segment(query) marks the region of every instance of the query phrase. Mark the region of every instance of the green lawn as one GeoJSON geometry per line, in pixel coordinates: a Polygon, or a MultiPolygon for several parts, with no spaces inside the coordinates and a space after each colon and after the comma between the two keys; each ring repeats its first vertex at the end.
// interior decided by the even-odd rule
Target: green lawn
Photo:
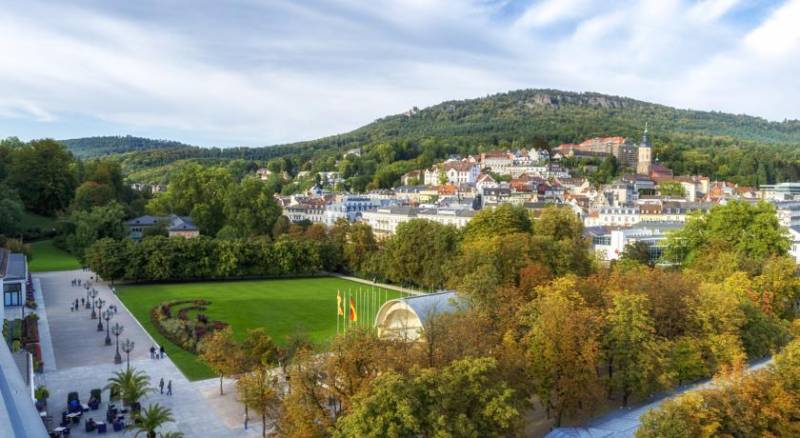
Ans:
{"type": "Polygon", "coordinates": [[[36,227],[44,230],[54,228],[56,223],[56,219],[44,216],[39,215],[31,212],[25,211],[23,214],[23,227],[28,228],[36,227]]]}
{"type": "Polygon", "coordinates": [[[29,262],[29,270],[33,272],[58,271],[67,270],[80,269],[81,266],[77,258],[66,252],[54,246],[51,240],[46,240],[32,243],[32,256],[29,262]]]}
{"type": "MultiPolygon", "coordinates": [[[[246,335],[246,329],[264,327],[277,344],[283,343],[288,335],[300,331],[307,334],[314,342],[323,343],[337,333],[336,300],[337,289],[342,291],[369,290],[370,286],[333,277],[319,277],[315,278],[214,282],[136,285],[126,285],[118,288],[119,297],[153,337],[167,349],[168,354],[189,380],[195,380],[213,377],[209,369],[197,360],[196,356],[169,342],[154,327],[149,316],[150,310],[162,302],[177,299],[205,299],[211,302],[205,313],[212,319],[224,321],[231,325],[236,336],[241,339],[246,335]]],[[[403,296],[400,292],[382,289],[373,295],[376,299],[371,309],[359,311],[358,318],[364,322],[373,321],[378,302],[403,296]]],[[[135,348],[149,348],[149,346],[138,346],[135,348]]]]}

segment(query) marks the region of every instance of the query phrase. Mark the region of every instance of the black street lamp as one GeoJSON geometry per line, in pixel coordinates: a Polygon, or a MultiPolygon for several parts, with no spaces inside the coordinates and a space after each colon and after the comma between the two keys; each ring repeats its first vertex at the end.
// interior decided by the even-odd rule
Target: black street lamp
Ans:
{"type": "Polygon", "coordinates": [[[114,359],[114,364],[120,364],[122,361],[120,353],[119,344],[119,337],[125,328],[116,321],[115,324],[111,329],[111,331],[114,335],[116,340],[116,351],[114,359]]]}
{"type": "Polygon", "coordinates": [[[102,299],[98,299],[97,301],[98,313],[99,319],[98,317],[97,331],[101,331],[103,330],[103,326],[102,322],[103,316],[102,309],[105,303],[106,302],[102,299]]]}
{"type": "Polygon", "coordinates": [[[91,291],[87,291],[88,295],[91,299],[92,310],[91,315],[91,319],[97,319],[97,314],[95,308],[96,300],[95,300],[98,295],[98,291],[95,289],[91,289],[91,291]]]}
{"type": "Polygon", "coordinates": [[[135,345],[135,343],[129,339],[126,339],[122,344],[122,350],[126,353],[127,367],[129,370],[130,368],[130,354],[133,350],[135,345]]]}
{"type": "Polygon", "coordinates": [[[112,344],[109,331],[110,327],[110,323],[109,322],[112,317],[113,317],[113,313],[110,309],[106,309],[106,310],[107,311],[103,312],[103,318],[106,322],[106,332],[105,344],[106,346],[110,346],[112,344]]]}

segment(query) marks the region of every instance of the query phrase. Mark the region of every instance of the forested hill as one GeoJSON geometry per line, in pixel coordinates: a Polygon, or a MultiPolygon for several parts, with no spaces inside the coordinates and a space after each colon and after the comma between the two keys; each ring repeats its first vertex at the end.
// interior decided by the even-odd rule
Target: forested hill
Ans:
{"type": "Polygon", "coordinates": [[[396,180],[399,173],[415,168],[421,168],[453,153],[465,154],[501,147],[555,146],[567,142],[578,142],[594,136],[623,136],[638,140],[647,122],[658,158],[678,174],[701,174],[749,185],[800,179],[800,120],[773,122],[754,116],[678,109],[628,98],[591,93],[578,93],[553,90],[520,90],[474,99],[446,102],[421,110],[414,108],[402,114],[384,117],[351,132],[309,141],[265,147],[201,148],[170,141],[141,139],[134,137],[99,137],[64,141],[80,156],[114,155],[133,178],[144,181],[161,181],[178,164],[190,159],[216,165],[233,159],[255,160],[263,162],[278,158],[285,158],[277,167],[292,173],[301,170],[340,170],[346,175],[362,178],[352,189],[364,188],[380,168],[390,176],[374,184],[382,187],[396,180]],[[363,158],[341,160],[343,151],[358,147],[362,148],[363,158]]]}
{"type": "Polygon", "coordinates": [[[456,138],[480,142],[505,141],[531,142],[536,138],[543,138],[552,144],[579,140],[598,135],[619,135],[638,137],[647,121],[654,135],[687,134],[726,137],[763,143],[800,143],[800,121],[771,122],[758,117],[705,111],[683,110],[622,97],[591,93],[578,93],[553,90],[520,90],[474,99],[446,102],[421,110],[413,109],[404,114],[386,117],[343,136],[380,141],[387,139],[456,138]]]}
{"type": "Polygon", "coordinates": [[[127,135],[129,136],[101,136],[61,140],[75,155],[85,158],[124,153],[157,149],[185,149],[194,147],[175,141],[143,138],[127,135]]]}

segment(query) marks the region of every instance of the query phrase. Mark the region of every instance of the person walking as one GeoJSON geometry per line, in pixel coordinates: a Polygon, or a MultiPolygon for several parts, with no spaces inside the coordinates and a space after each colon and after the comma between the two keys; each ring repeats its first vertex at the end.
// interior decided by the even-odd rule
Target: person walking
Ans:
{"type": "Polygon", "coordinates": [[[149,351],[150,351],[150,358],[153,359],[155,358],[155,347],[153,346],[152,345],[149,351]]]}
{"type": "Polygon", "coordinates": [[[168,396],[172,396],[172,384],[171,380],[168,381],[167,390],[167,394],[168,396]]]}
{"type": "Polygon", "coordinates": [[[165,357],[165,349],[163,345],[161,345],[159,351],[160,353],[160,357],[163,358],[165,357]]]}
{"type": "Polygon", "coordinates": [[[247,414],[245,412],[244,417],[244,430],[248,430],[248,426],[249,418],[247,414]]]}
{"type": "Polygon", "coordinates": [[[162,394],[164,393],[164,381],[163,376],[160,380],[159,385],[161,395],[162,394]]]}

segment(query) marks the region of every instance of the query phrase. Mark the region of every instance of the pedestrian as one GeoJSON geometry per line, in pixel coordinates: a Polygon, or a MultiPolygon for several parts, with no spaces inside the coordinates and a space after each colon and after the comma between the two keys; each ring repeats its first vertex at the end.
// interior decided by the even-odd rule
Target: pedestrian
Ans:
{"type": "Polygon", "coordinates": [[[165,349],[163,345],[161,345],[160,348],[160,357],[163,358],[164,358],[165,354],[165,349]]]}
{"type": "Polygon", "coordinates": [[[247,414],[245,412],[244,417],[244,430],[248,430],[248,424],[249,418],[247,414]]]}
{"type": "Polygon", "coordinates": [[[81,298],[81,306],[84,306],[85,304],[85,298],[81,298]]]}
{"type": "Polygon", "coordinates": [[[151,347],[150,350],[150,358],[153,359],[155,358],[155,347],[151,347]]]}
{"type": "Polygon", "coordinates": [[[172,396],[172,385],[171,380],[168,381],[167,390],[167,394],[168,396],[172,396]]]}
{"type": "Polygon", "coordinates": [[[161,395],[162,394],[164,393],[164,381],[163,376],[160,380],[159,385],[161,395]]]}

